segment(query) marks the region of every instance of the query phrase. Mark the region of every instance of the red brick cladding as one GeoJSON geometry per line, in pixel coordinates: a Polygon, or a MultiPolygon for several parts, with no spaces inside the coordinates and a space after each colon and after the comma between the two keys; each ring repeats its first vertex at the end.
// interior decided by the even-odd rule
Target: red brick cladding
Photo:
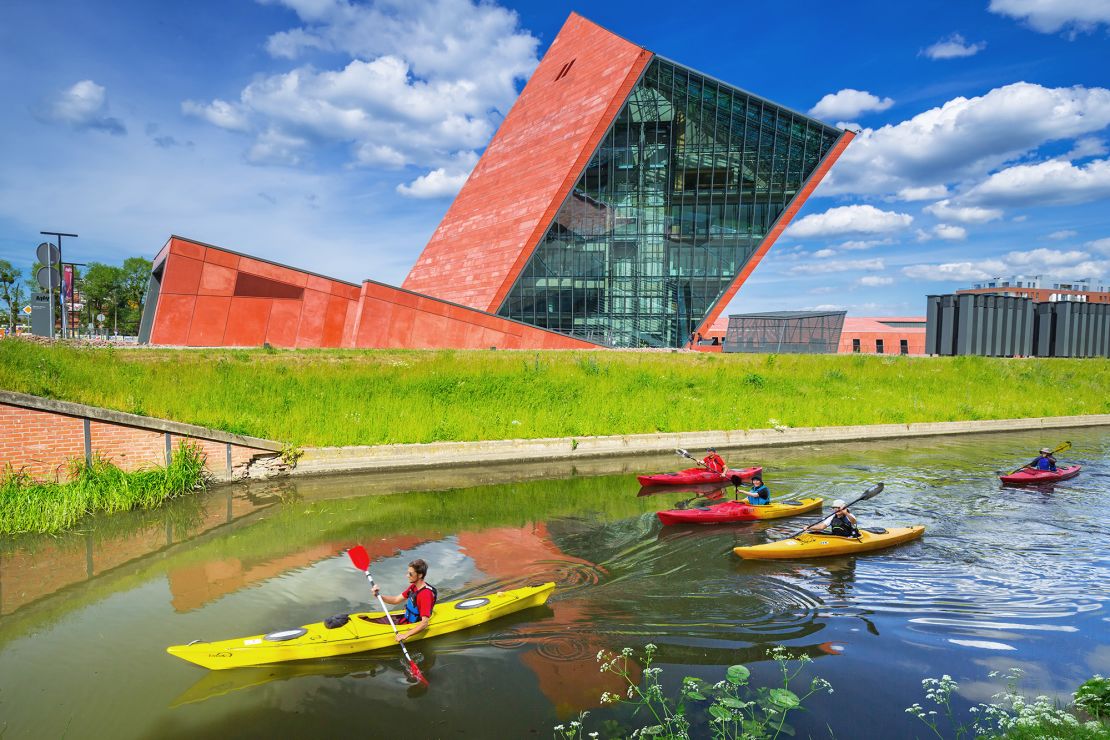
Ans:
{"type": "Polygon", "coordinates": [[[773,245],[856,134],[845,130],[831,149],[787,207],[738,275],[695,330],[706,336],[711,336],[711,328],[731,300],[773,245]]]}
{"type": "Polygon", "coordinates": [[[353,331],[359,288],[352,284],[319,276],[174,236],[160,254],[166,258],[150,340],[152,344],[196,346],[259,346],[265,343],[281,347],[338,347],[348,345],[353,331]],[[300,293],[300,298],[246,296],[234,294],[240,274],[279,283],[284,289],[280,294],[300,293]]]}
{"type": "Polygon", "coordinates": [[[877,352],[876,340],[883,340],[883,354],[900,354],[900,340],[907,340],[907,355],[924,355],[926,331],[923,317],[898,317],[864,318],[846,317],[844,323],[838,347],[838,353],[853,353],[853,339],[860,339],[860,352],[864,354],[872,354],[877,352]],[[920,327],[893,327],[882,322],[893,322],[906,323],[913,321],[921,321],[920,327]]]}
{"type": "Polygon", "coordinates": [[[453,304],[373,281],[365,281],[359,303],[360,313],[356,327],[354,341],[356,347],[397,348],[458,348],[481,349],[492,347],[503,349],[596,349],[596,345],[561,334],[534,327],[463,306],[453,304]]]}
{"type": "Polygon", "coordinates": [[[404,282],[403,288],[495,313],[546,230],[653,54],[616,36],[572,12],[404,282]]]}
{"type": "MultiPolygon", "coordinates": [[[[54,412],[0,403],[0,471],[9,465],[16,471],[22,470],[38,480],[67,480],[70,460],[85,460],[84,418],[54,412]]],[[[90,419],[91,450],[127,471],[165,464],[165,432],[90,419]]],[[[208,458],[207,467],[215,475],[226,477],[226,443],[170,434],[171,447],[175,450],[184,438],[199,445],[208,458]]],[[[232,444],[232,467],[243,466],[256,454],[272,452],[232,444]]]]}

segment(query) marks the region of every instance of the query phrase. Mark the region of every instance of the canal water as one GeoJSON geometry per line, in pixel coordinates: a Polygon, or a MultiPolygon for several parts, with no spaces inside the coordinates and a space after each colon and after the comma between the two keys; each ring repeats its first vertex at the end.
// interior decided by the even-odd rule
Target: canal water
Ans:
{"type": "Polygon", "coordinates": [[[727,454],[731,465],[763,464],[773,495],[853,499],[874,482],[886,483],[881,496],[853,507],[863,526],[926,525],[923,539],[875,554],[801,561],[742,562],[730,548],[786,536],[812,518],[707,527],[661,527],[654,514],[690,494],[640,495],[633,473],[683,468],[675,456],[451,471],[431,467],[417,474],[337,477],[224,487],[153,512],[98,518],[66,537],[9,539],[0,545],[0,733],[5,739],[50,737],[123,738],[329,736],[550,737],[553,727],[588,711],[587,730],[603,731],[609,719],[631,727],[627,709],[601,706],[599,696],[621,687],[597,668],[597,651],[657,644],[663,683],[670,691],[685,675],[719,681],[730,664],[747,664],[757,685],[776,679],[768,651],[778,644],[813,658],[797,683],[819,676],[831,681],[835,693],[814,695],[791,720],[798,737],[925,736],[929,731],[903,710],[924,697],[919,682],[948,673],[960,682],[957,710],[987,699],[1005,686],[989,672],[1022,668],[1025,690],[1066,698],[1090,675],[1110,672],[1110,429],[1087,429],[768,449],[727,454]],[[167,645],[258,634],[371,607],[366,581],[343,553],[357,543],[372,553],[372,572],[389,594],[402,591],[407,562],[423,557],[442,600],[550,581],[559,584],[548,604],[466,631],[413,644],[430,685],[425,689],[406,680],[395,647],[347,657],[211,672],[165,654],[167,645]],[[1078,478],[1045,489],[1002,489],[993,471],[1015,466],[1066,438],[1074,444],[1060,459],[1085,466],[1078,478]]]}

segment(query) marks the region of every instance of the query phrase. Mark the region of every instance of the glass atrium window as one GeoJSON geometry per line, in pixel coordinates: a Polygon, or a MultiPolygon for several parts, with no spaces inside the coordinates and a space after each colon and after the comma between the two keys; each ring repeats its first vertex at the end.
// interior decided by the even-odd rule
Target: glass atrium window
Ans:
{"type": "Polygon", "coordinates": [[[843,132],[660,58],[654,58],[632,92],[498,311],[500,315],[613,347],[682,347],[753,255],[772,226],[843,132]]]}

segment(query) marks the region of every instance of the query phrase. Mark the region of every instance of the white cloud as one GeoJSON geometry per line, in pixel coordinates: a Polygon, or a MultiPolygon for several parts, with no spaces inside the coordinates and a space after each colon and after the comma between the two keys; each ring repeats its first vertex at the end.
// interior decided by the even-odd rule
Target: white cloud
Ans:
{"type": "Polygon", "coordinates": [[[1054,160],[1028,165],[1017,165],[993,174],[961,196],[960,200],[967,203],[997,206],[1066,205],[1085,203],[1110,197],[1110,159],[1101,159],[1078,167],[1066,161],[1054,160]]]}
{"type": "Polygon", "coordinates": [[[1026,21],[1033,29],[1043,33],[1054,33],[1066,28],[1070,33],[1093,31],[1101,24],[1110,24],[1110,2],[1106,0],[991,0],[989,10],[994,13],[1026,21]]]}
{"type": "Polygon", "coordinates": [[[793,274],[815,274],[835,272],[880,271],[885,269],[885,264],[882,259],[877,258],[873,259],[851,260],[829,260],[796,265],[788,271],[793,274]]]}
{"type": "Polygon", "coordinates": [[[418,198],[433,198],[454,196],[461,189],[469,174],[468,172],[450,174],[443,168],[439,168],[419,177],[411,183],[398,185],[396,190],[403,195],[418,198]]]}
{"type": "Polygon", "coordinates": [[[1077,139],[1073,147],[1063,158],[1072,161],[1089,157],[1102,156],[1110,153],[1110,148],[1108,148],[1105,142],[1095,137],[1085,137],[1077,139]]]}
{"type": "Polygon", "coordinates": [[[1004,274],[1008,271],[1007,264],[997,260],[983,260],[976,262],[967,262],[947,263],[932,265],[916,265],[903,268],[903,274],[911,278],[935,281],[962,281],[983,280],[1004,274]]]}
{"type": "Polygon", "coordinates": [[[1057,250],[1038,248],[1032,250],[1008,252],[1004,257],[987,259],[974,262],[962,262],[938,264],[920,264],[903,268],[902,273],[909,277],[934,281],[967,282],[1021,274],[1072,279],[1087,277],[1099,278],[1110,272],[1110,260],[1093,259],[1090,253],[1082,250],[1057,250]]]}
{"type": "Polygon", "coordinates": [[[1047,235],[1047,238],[1051,240],[1060,240],[1069,239],[1078,235],[1077,231],[1070,229],[1065,229],[1053,232],[1047,235]]]}
{"type": "Polygon", "coordinates": [[[267,47],[272,56],[296,60],[309,51],[322,51],[345,60],[330,70],[302,64],[284,73],[258,77],[243,88],[237,101],[184,102],[183,111],[226,129],[251,131],[257,138],[248,156],[253,162],[305,163],[317,149],[339,145],[349,151],[349,166],[397,168],[413,166],[426,172],[400,189],[403,194],[446,193],[466,176],[458,162],[487,144],[496,127],[517,97],[517,82],[528,77],[537,64],[538,39],[520,27],[517,13],[493,4],[471,0],[433,0],[418,3],[384,0],[359,5],[342,0],[261,0],[293,9],[302,24],[270,36],[267,47]],[[281,142],[304,142],[294,147],[274,146],[281,142]]]}
{"type": "Polygon", "coordinates": [[[945,198],[948,194],[948,188],[943,184],[938,185],[917,187],[909,187],[899,190],[896,196],[898,200],[908,201],[931,200],[939,198],[945,198]]]}
{"type": "Polygon", "coordinates": [[[40,120],[66,124],[78,130],[98,130],[114,135],[126,135],[126,128],[120,120],[107,115],[108,107],[106,89],[91,80],[81,80],[45,104],[36,114],[40,120]]]}
{"type": "Polygon", "coordinates": [[[984,175],[1047,142],[1075,138],[1094,133],[1110,125],[1110,90],[1103,88],[1048,88],[1022,81],[992,90],[984,95],[971,98],[958,97],[901,123],[863,130],[847,148],[822,185],[821,194],[894,194],[909,188],[936,187],[984,175]]]}
{"type": "Polygon", "coordinates": [[[955,33],[922,50],[921,54],[931,59],[937,60],[968,57],[975,55],[986,47],[986,42],[980,42],[968,44],[962,35],[955,33]]]}
{"type": "MultiPolygon", "coordinates": [[[[866,112],[879,112],[889,109],[895,102],[890,98],[880,98],[868,92],[847,88],[834,93],[825,95],[808,113],[825,119],[842,118],[852,118],[866,112]]],[[[842,128],[857,124],[837,124],[842,128]]]]}
{"type": "Polygon", "coordinates": [[[860,251],[869,249],[883,245],[888,245],[894,243],[892,239],[874,239],[872,240],[848,240],[838,245],[839,249],[854,251],[860,251]]]}
{"type": "Polygon", "coordinates": [[[842,311],[848,308],[844,305],[840,304],[820,304],[803,308],[802,310],[813,311],[842,311]]]}
{"type": "Polygon", "coordinates": [[[1085,246],[1090,249],[1105,254],[1110,255],[1110,238],[1103,238],[1093,241],[1087,242],[1085,246]]]}
{"type": "Polygon", "coordinates": [[[972,223],[976,224],[985,223],[1001,218],[1003,214],[1002,210],[980,207],[955,205],[949,199],[944,199],[922,209],[940,219],[957,221],[963,223],[972,223]]]}
{"type": "Polygon", "coordinates": [[[865,287],[875,287],[893,284],[894,279],[890,277],[874,275],[862,276],[857,281],[857,285],[865,287]]]}
{"type": "Polygon", "coordinates": [[[247,160],[253,164],[264,165],[279,165],[296,166],[302,162],[304,153],[308,147],[308,143],[305,139],[285,134],[275,129],[268,129],[260,134],[247,153],[247,160]]]}
{"type": "Polygon", "coordinates": [[[183,113],[203,119],[214,125],[228,130],[239,131],[245,131],[249,129],[249,125],[246,114],[240,108],[222,100],[217,99],[207,104],[200,103],[190,100],[182,101],[181,108],[183,113]]]}
{"type": "Polygon", "coordinates": [[[939,224],[934,227],[933,233],[940,239],[952,241],[964,240],[967,236],[967,232],[965,228],[958,226],[943,224],[939,224]]]}
{"type": "Polygon", "coordinates": [[[827,248],[818,250],[813,253],[814,257],[823,259],[834,256],[837,254],[836,250],[827,248]]]}
{"type": "Polygon", "coordinates": [[[1012,266],[1021,267],[1027,270],[1032,267],[1042,270],[1081,263],[1089,257],[1088,253],[1078,250],[1063,251],[1041,248],[1031,250],[1010,252],[1006,256],[1006,262],[1012,266]]]}
{"type": "Polygon", "coordinates": [[[913,217],[907,214],[881,210],[871,205],[852,205],[832,208],[823,213],[809,215],[792,224],[786,232],[791,236],[801,238],[831,236],[853,234],[887,234],[907,228],[913,221],[913,217]]]}

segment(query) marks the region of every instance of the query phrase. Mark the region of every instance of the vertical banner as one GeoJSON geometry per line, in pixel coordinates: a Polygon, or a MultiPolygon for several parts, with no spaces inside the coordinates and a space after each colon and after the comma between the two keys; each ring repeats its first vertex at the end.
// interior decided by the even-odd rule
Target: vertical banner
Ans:
{"type": "Polygon", "coordinates": [[[65,264],[63,267],[63,292],[64,300],[68,301],[72,300],[73,294],[73,265],[69,264],[65,264]]]}

